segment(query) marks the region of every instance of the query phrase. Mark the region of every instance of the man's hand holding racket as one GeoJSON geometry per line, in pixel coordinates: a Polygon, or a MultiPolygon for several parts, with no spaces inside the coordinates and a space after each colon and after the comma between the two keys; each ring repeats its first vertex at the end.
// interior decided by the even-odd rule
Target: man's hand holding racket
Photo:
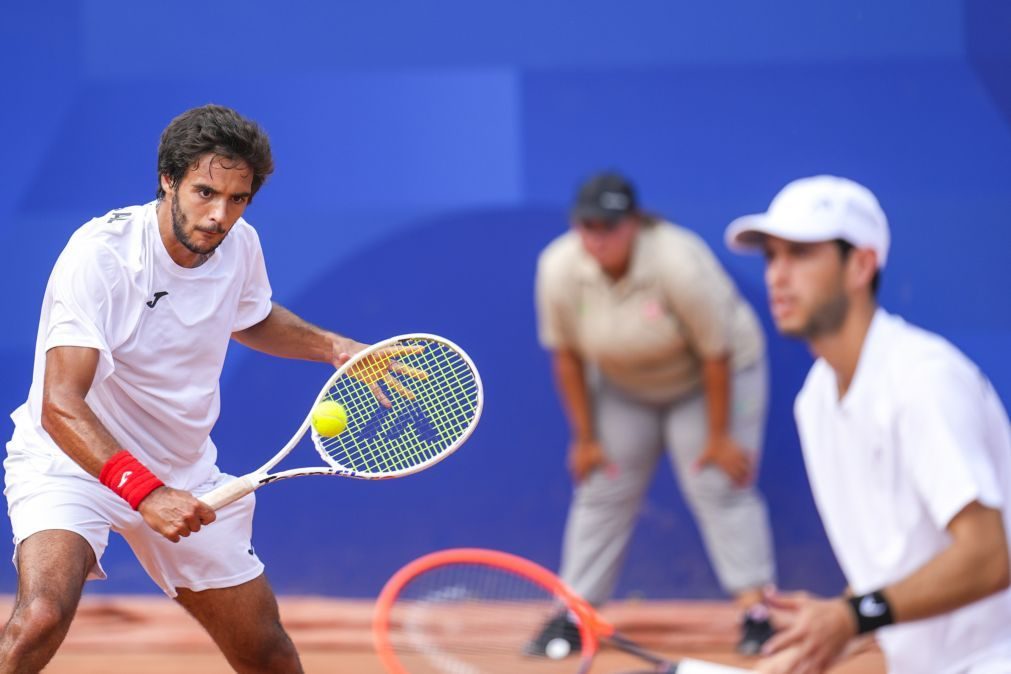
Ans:
{"type": "Polygon", "coordinates": [[[150,493],[140,504],[138,510],[149,527],[172,542],[178,542],[181,537],[186,537],[200,530],[202,526],[212,523],[216,518],[214,510],[195,497],[190,492],[162,486],[150,493]]]}
{"type": "Polygon", "coordinates": [[[763,674],[818,674],[828,669],[845,651],[847,646],[856,635],[856,623],[851,610],[844,600],[816,598],[806,593],[799,592],[788,594],[770,594],[767,599],[772,608],[776,623],[785,626],[764,646],[763,653],[772,656],[760,662],[756,669],[763,674]]]}

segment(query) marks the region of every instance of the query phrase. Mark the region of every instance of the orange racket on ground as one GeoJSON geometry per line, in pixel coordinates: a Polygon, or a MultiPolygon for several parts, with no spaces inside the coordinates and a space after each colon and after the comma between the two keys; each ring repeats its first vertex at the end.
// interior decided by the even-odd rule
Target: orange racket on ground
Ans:
{"type": "Polygon", "coordinates": [[[530,561],[508,553],[484,549],[462,548],[436,552],[417,559],[398,571],[386,584],[378,599],[373,624],[374,643],[381,660],[390,674],[512,674],[518,672],[537,674],[588,673],[602,643],[643,659],[648,671],[672,674],[741,674],[744,670],[692,660],[673,662],[650,652],[621,635],[553,573],[530,561]],[[551,638],[551,625],[569,624],[568,630],[577,630],[580,653],[571,653],[571,636],[560,632],[557,638],[551,638]]]}

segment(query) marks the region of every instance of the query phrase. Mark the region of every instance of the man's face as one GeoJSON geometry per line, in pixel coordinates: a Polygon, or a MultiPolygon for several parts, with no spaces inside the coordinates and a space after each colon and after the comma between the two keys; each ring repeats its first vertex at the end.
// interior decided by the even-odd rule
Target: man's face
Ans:
{"type": "Polygon", "coordinates": [[[809,341],[838,331],[845,319],[850,304],[846,289],[846,262],[836,242],[798,243],[766,235],[763,244],[763,250],[767,261],[765,277],[773,319],[780,333],[809,341]]]}
{"type": "Polygon", "coordinates": [[[177,241],[191,253],[202,256],[210,255],[222,242],[234,224],[243,213],[251,197],[253,172],[245,162],[209,153],[202,156],[196,165],[185,173],[179,184],[172,186],[166,177],[162,176],[162,186],[171,205],[172,228],[177,241]]]}

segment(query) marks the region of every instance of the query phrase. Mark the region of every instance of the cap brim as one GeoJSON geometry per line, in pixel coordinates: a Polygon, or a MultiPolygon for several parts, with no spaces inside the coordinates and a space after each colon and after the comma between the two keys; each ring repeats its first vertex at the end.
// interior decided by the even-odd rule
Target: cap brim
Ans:
{"type": "Polygon", "coordinates": [[[575,206],[570,213],[570,217],[573,222],[586,222],[584,221],[615,223],[628,215],[629,212],[608,210],[593,206],[575,206]]]}
{"type": "Polygon", "coordinates": [[[760,252],[765,236],[772,236],[790,241],[809,243],[824,241],[833,238],[814,228],[806,230],[799,228],[793,223],[785,222],[773,219],[766,213],[761,213],[743,216],[736,219],[729,225],[725,232],[725,242],[728,248],[737,252],[760,252]]]}

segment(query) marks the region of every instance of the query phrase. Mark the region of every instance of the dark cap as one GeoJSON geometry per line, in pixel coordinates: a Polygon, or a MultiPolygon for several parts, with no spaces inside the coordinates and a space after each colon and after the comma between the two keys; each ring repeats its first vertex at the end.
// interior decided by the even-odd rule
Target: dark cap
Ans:
{"type": "Polygon", "coordinates": [[[622,175],[612,172],[604,172],[589,178],[580,188],[571,211],[571,218],[574,222],[597,221],[615,223],[631,213],[636,212],[638,207],[634,187],[622,175]]]}

